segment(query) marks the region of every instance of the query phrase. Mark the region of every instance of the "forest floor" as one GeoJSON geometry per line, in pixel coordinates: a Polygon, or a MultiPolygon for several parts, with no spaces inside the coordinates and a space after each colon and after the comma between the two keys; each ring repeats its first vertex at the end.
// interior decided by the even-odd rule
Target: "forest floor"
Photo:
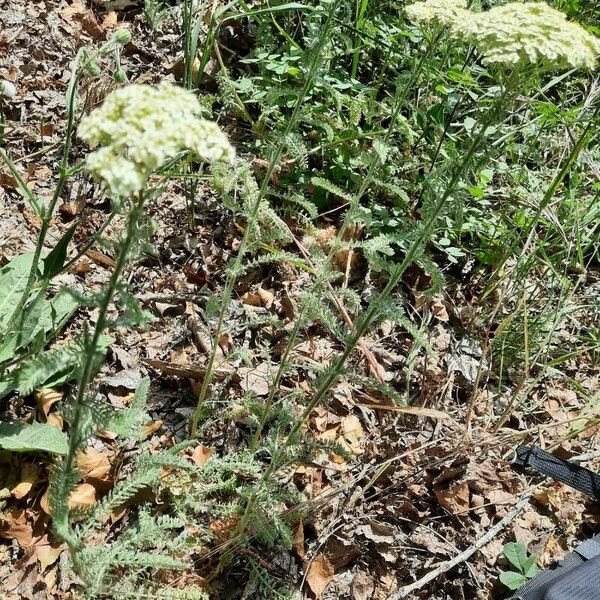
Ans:
{"type": "MultiPolygon", "coordinates": [[[[555,378],[547,377],[528,392],[499,429],[494,418],[520,393],[518,380],[499,397],[493,381],[483,376],[475,387],[486,334],[469,330],[479,310],[477,272],[449,280],[443,293],[433,300],[424,297],[425,277],[416,268],[404,277],[404,294],[417,313],[428,319],[427,342],[431,350],[413,364],[418,396],[410,408],[397,407],[357,380],[341,379],[326,406],[317,406],[308,423],[308,431],[321,440],[342,443],[351,458],[326,454],[289,474],[289,486],[296,486],[307,502],[324,497],[295,525],[293,549],[249,547],[241,551],[220,583],[214,598],[253,598],[253,588],[243,564],[251,558],[308,598],[385,600],[471,547],[475,550],[451,570],[415,588],[408,598],[484,598],[503,591],[498,581],[504,542],[523,541],[545,566],[598,526],[600,513],[590,500],[565,486],[516,472],[506,460],[523,439],[533,440],[567,457],[589,454],[597,447],[597,418],[586,416],[577,388],[592,396],[600,391],[600,371],[586,356],[574,357],[555,378]],[[475,549],[479,539],[506,515],[509,519],[487,544],[475,549]],[[463,414],[471,402],[474,418],[468,427],[463,414]]],[[[194,223],[190,226],[184,193],[175,182],[151,209],[157,228],[152,242],[156,252],[136,264],[128,273],[130,290],[156,318],[146,330],[118,330],[99,378],[99,387],[115,406],[123,405],[145,375],[151,379],[150,415],[143,440],[117,452],[113,440],[98,438],[87,451],[81,466],[84,477],[75,494],[78,505],[90,506],[127,472],[129,458],[142,449],[157,450],[184,439],[211,341],[202,310],[207,298],[221,295],[225,265],[239,245],[243,224],[236,223],[208,188],[199,190],[194,223]]],[[[65,124],[64,95],[76,49],[105,39],[117,27],[128,26],[134,35],[120,59],[131,81],[149,83],[176,78],[180,31],[174,18],[168,18],[155,33],[150,31],[139,9],[108,11],[90,8],[81,0],[13,0],[0,6],[0,77],[15,84],[17,94],[6,103],[4,144],[33,190],[43,199],[49,195],[56,177],[57,146],[65,124]]],[[[66,550],[50,533],[47,497],[48,463],[43,457],[0,452],[0,587],[6,600],[37,600],[79,597],[66,567],[66,550]]],[[[273,366],[252,350],[266,340],[276,345],[291,325],[308,274],[290,264],[252,271],[238,284],[220,345],[219,378],[212,393],[231,402],[249,392],[264,399],[273,366]],[[276,315],[286,323],[283,329],[249,326],[253,318],[276,315]],[[251,361],[229,360],[233,350],[245,349],[251,361]]],[[[33,246],[40,225],[23,200],[12,177],[0,170],[0,266],[33,246]]],[[[58,239],[74,219],[81,219],[74,245],[82,245],[108,214],[108,203],[95,185],[80,183],[67,188],[51,227],[49,242],[58,239]]],[[[404,379],[411,338],[399,327],[383,323],[365,342],[374,356],[370,365],[356,352],[356,363],[365,374],[375,368],[390,384],[404,379]]],[[[294,348],[295,371],[283,384],[291,388],[305,385],[306,365],[328,363],[338,344],[323,330],[316,328],[294,348]]],[[[107,250],[96,246],[56,283],[75,289],[94,290],[106,280],[115,262],[107,250]]],[[[212,452],[234,451],[246,437],[242,410],[224,421],[188,457],[201,464],[212,452]]],[[[55,407],[65,390],[43,391],[28,399],[13,398],[1,412],[19,418],[37,418],[62,425],[55,407]]],[[[357,260],[348,274],[348,284],[368,295],[368,269],[357,260]]],[[[588,271],[581,295],[598,293],[600,270],[588,271]]],[[[80,312],[62,335],[67,339],[95,316],[80,312]]],[[[90,90],[89,103],[98,103],[115,85],[108,76],[104,85],[90,90]]],[[[128,519],[127,508],[107,523],[106,536],[128,519]]],[[[225,125],[234,144],[243,126],[232,122],[225,125]]],[[[337,226],[335,211],[324,219],[323,231],[337,226]]],[[[201,565],[191,579],[204,580],[211,565],[201,565]]],[[[573,325],[591,317],[584,312],[570,316],[573,325]]],[[[592,457],[586,465],[600,469],[600,459],[592,457]]],[[[559,334],[567,339],[573,334],[568,325],[559,334]]],[[[83,156],[78,142],[73,161],[83,156]]],[[[118,219],[105,234],[122,226],[118,219]]]]}

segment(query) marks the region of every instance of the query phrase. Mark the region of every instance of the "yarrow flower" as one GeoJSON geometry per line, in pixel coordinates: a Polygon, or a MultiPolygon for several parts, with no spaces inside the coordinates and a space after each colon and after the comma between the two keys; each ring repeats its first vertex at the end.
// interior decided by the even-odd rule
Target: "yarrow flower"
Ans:
{"type": "Polygon", "coordinates": [[[496,6],[485,12],[478,14],[468,22],[469,27],[468,38],[484,56],[487,63],[499,63],[511,65],[533,63],[545,68],[557,67],[594,69],[600,51],[600,39],[591,34],[578,24],[567,20],[566,15],[543,2],[532,2],[526,3],[512,2],[502,6],[496,6]]]}
{"type": "Polygon", "coordinates": [[[414,3],[406,7],[406,12],[410,20],[420,24],[431,25],[454,28],[466,12],[467,16],[471,14],[467,9],[466,0],[427,0],[414,3]]]}
{"type": "Polygon", "coordinates": [[[543,69],[560,68],[595,68],[600,50],[600,39],[591,34],[578,24],[568,20],[564,14],[554,9],[544,2],[512,2],[478,13],[468,10],[463,0],[426,0],[406,7],[408,18],[420,25],[448,26],[450,35],[456,39],[470,43],[483,55],[483,62],[511,66],[519,64],[534,64],[543,69]]]}
{"type": "Polygon", "coordinates": [[[232,162],[236,153],[217,123],[199,118],[201,107],[195,95],[188,91],[165,82],[157,86],[136,84],[114,91],[107,97],[102,105],[83,118],[78,130],[79,137],[91,145],[100,145],[98,149],[88,155],[85,167],[98,179],[102,180],[110,194],[116,197],[126,197],[139,192],[143,189],[150,174],[170,159],[184,152],[189,152],[196,158],[208,162],[225,161],[232,162]]]}

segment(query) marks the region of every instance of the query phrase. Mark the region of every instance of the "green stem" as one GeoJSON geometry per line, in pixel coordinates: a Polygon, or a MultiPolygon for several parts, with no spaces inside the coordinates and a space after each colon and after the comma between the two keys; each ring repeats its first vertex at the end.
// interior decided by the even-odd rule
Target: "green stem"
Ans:
{"type": "MultiPolygon", "coordinates": [[[[269,390],[260,421],[250,441],[250,448],[255,449],[266,424],[290,354],[301,329],[304,325],[306,310],[302,310],[295,322],[280,361],[279,366],[269,390]]],[[[426,60],[435,46],[436,37],[423,54],[412,72],[408,83],[401,88],[399,83],[396,87],[390,121],[383,142],[388,143],[394,132],[396,123],[406,100],[408,94],[414,87],[419,78],[426,60]]],[[[352,216],[359,204],[360,200],[372,182],[375,171],[379,165],[379,157],[375,154],[370,162],[365,175],[359,188],[351,200],[350,206],[326,260],[325,264],[330,265],[333,257],[339,248],[339,245],[348,226],[353,220],[352,216]]],[[[324,282],[328,280],[329,273],[326,271],[317,278],[310,292],[315,295],[321,288],[324,282]]]]}
{"type": "Polygon", "coordinates": [[[286,144],[286,140],[296,123],[304,100],[312,86],[319,66],[321,62],[321,55],[323,48],[328,41],[328,36],[333,19],[333,15],[341,0],[335,0],[331,5],[321,35],[313,49],[314,57],[308,71],[304,85],[298,96],[294,109],[289,119],[285,130],[281,137],[281,141],[275,148],[247,220],[246,230],[242,238],[238,252],[231,268],[224,287],[218,319],[212,347],[201,389],[198,396],[197,405],[191,419],[191,436],[196,437],[201,413],[212,379],[213,370],[218,348],[218,343],[235,284],[244,258],[251,245],[253,233],[259,213],[261,204],[266,194],[272,176],[278,164],[286,144]]]}
{"type": "MultiPolygon", "coordinates": [[[[442,195],[432,209],[400,265],[396,268],[384,288],[370,304],[366,312],[355,327],[355,330],[341,355],[337,357],[312,399],[291,429],[283,448],[285,449],[297,434],[312,411],[324,398],[339,375],[342,371],[346,361],[360,339],[368,329],[376,317],[383,302],[388,298],[399,282],[404,273],[421,251],[435,228],[439,216],[470,164],[472,158],[480,147],[485,138],[485,133],[487,129],[495,119],[498,109],[503,106],[511,89],[507,84],[501,96],[491,109],[466,153],[461,163],[455,171],[442,195]]],[[[278,460],[273,459],[263,476],[263,480],[271,475],[277,467],[278,460]]]]}
{"type": "MultiPolygon", "coordinates": [[[[86,394],[93,375],[93,371],[100,338],[107,326],[107,314],[117,288],[120,277],[127,263],[129,252],[135,240],[138,222],[142,212],[144,201],[144,195],[140,194],[130,212],[125,237],[122,242],[116,264],[107,284],[105,292],[98,310],[98,315],[92,336],[86,344],[86,350],[85,357],[78,380],[78,387],[76,396],[74,400],[74,411],[70,426],[69,448],[61,468],[63,476],[68,476],[74,471],[76,456],[83,442],[82,435],[86,394]]],[[[79,542],[70,525],[68,506],[69,489],[62,489],[57,496],[63,504],[56,513],[54,525],[56,529],[68,544],[72,553],[79,549],[79,542]]]]}

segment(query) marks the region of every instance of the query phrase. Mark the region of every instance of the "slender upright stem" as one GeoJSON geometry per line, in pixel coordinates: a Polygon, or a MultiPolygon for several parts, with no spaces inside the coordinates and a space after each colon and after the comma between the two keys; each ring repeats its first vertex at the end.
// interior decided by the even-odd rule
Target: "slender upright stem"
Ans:
{"type": "MultiPolygon", "coordinates": [[[[142,192],[135,202],[129,214],[126,234],[121,244],[115,267],[110,277],[99,307],[96,323],[91,338],[86,342],[85,357],[78,380],[77,393],[73,402],[74,409],[70,429],[69,447],[62,466],[63,472],[68,474],[73,471],[77,454],[83,440],[81,438],[86,396],[89,384],[92,378],[100,338],[107,326],[107,314],[117,288],[122,273],[128,261],[129,252],[136,238],[138,222],[141,216],[145,198],[142,192]]],[[[68,510],[60,510],[58,517],[62,520],[54,525],[62,533],[72,550],[77,549],[77,540],[71,533],[68,510]]],[[[66,504],[68,501],[68,489],[62,499],[66,504]]]]}
{"type": "Polygon", "coordinates": [[[334,14],[341,0],[335,0],[331,3],[322,32],[313,50],[314,55],[306,77],[304,85],[299,93],[295,106],[289,119],[286,128],[281,137],[281,141],[273,151],[269,164],[248,217],[246,229],[224,287],[216,329],[213,338],[213,343],[201,389],[198,395],[197,405],[191,419],[190,429],[192,438],[196,436],[201,413],[212,379],[213,370],[218,348],[218,343],[237,277],[247,252],[251,245],[254,232],[261,205],[267,191],[272,176],[278,164],[287,142],[288,137],[296,123],[304,100],[312,86],[320,63],[323,48],[328,41],[328,34],[331,29],[334,14]]]}

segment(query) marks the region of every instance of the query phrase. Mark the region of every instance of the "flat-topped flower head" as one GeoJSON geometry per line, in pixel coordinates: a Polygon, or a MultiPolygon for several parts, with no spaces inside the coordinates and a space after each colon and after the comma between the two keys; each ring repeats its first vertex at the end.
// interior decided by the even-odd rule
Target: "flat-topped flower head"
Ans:
{"type": "Polygon", "coordinates": [[[507,65],[528,64],[537,65],[543,69],[564,68],[595,68],[600,49],[600,39],[591,34],[578,24],[568,20],[564,14],[554,9],[544,2],[513,2],[500,6],[496,6],[487,11],[474,15],[467,23],[467,38],[484,56],[483,61],[489,64],[503,64],[507,65]]]}
{"type": "Polygon", "coordinates": [[[86,167],[97,178],[102,180],[110,194],[117,197],[126,197],[141,191],[151,173],[172,158],[184,152],[189,152],[197,159],[209,162],[234,160],[234,150],[216,123],[199,118],[201,107],[197,98],[193,93],[168,83],[162,83],[157,86],[136,84],[114,91],[107,97],[102,105],[83,118],[78,130],[79,136],[90,145],[102,146],[87,156],[86,167]]]}
{"type": "Polygon", "coordinates": [[[425,0],[410,5],[406,7],[406,13],[410,20],[420,25],[430,25],[448,27],[454,28],[466,14],[467,18],[471,13],[466,9],[466,0],[425,0]]]}
{"type": "Polygon", "coordinates": [[[568,20],[564,14],[543,2],[512,2],[478,13],[467,9],[464,0],[426,0],[405,7],[408,17],[420,26],[442,26],[448,28],[448,35],[455,40],[471,43],[482,55],[484,63],[510,66],[532,64],[543,70],[559,68],[595,68],[600,50],[600,40],[578,24],[568,20]]]}

